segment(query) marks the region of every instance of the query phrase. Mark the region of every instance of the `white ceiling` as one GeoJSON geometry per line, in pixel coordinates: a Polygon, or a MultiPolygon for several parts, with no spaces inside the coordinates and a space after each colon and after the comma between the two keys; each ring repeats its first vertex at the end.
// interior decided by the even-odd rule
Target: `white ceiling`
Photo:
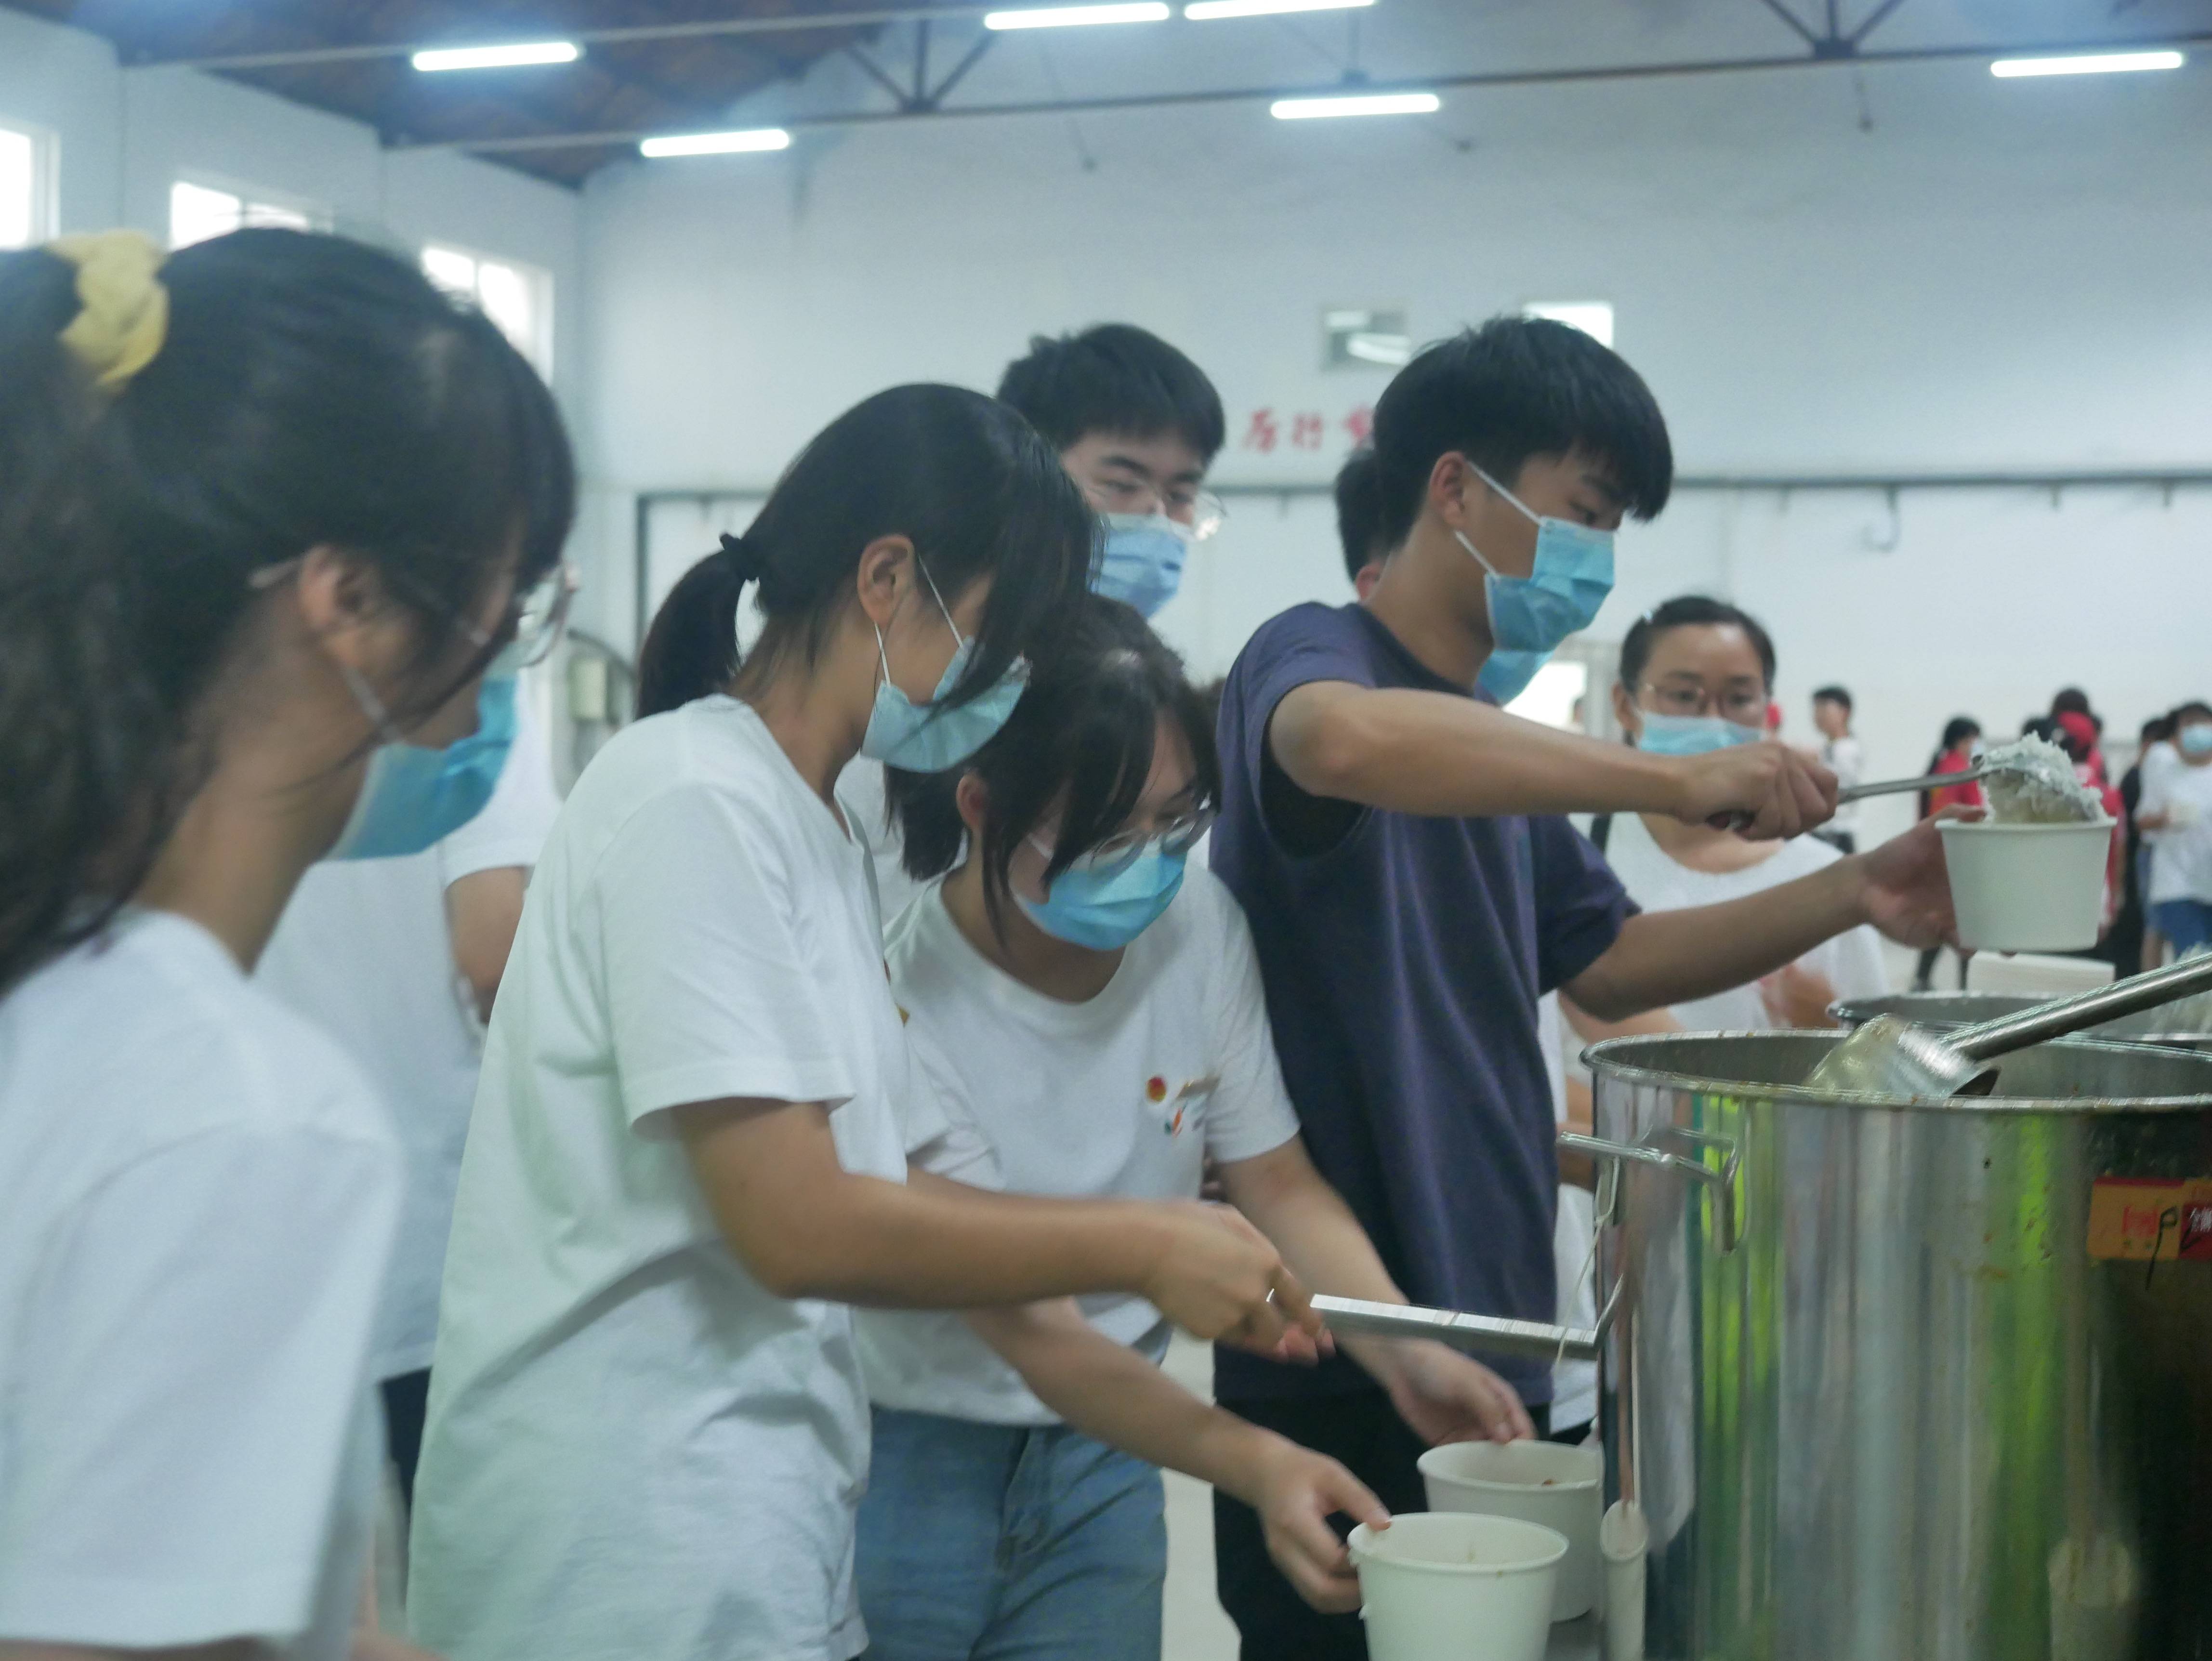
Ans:
{"type": "MultiPolygon", "coordinates": [[[[1001,36],[952,98],[954,103],[992,103],[1331,83],[1352,69],[1381,82],[1448,75],[1670,64],[1806,53],[1805,42],[1762,0],[1379,0],[1364,11],[1210,22],[1035,31],[1001,36]]],[[[1992,46],[2150,37],[2212,28],[2212,0],[1904,0],[1866,39],[1869,52],[1987,44],[1992,46]]],[[[791,113],[871,107],[884,98],[856,66],[833,57],[796,88],[750,100],[745,108],[791,113]]],[[[949,21],[937,27],[933,63],[942,71],[977,33],[972,23],[949,21]]],[[[911,31],[892,29],[878,49],[888,68],[908,69],[911,31]]],[[[1843,33],[1850,33],[1875,11],[1879,0],[1834,0],[1843,33]]],[[[1824,34],[1829,0],[1774,0],[1824,34]]]]}

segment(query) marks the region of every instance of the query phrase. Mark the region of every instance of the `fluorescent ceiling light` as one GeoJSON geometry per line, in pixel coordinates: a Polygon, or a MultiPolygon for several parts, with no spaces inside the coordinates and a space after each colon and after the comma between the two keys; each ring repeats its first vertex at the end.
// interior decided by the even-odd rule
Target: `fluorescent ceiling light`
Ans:
{"type": "Polygon", "coordinates": [[[643,140],[639,146],[642,155],[654,158],[785,150],[790,145],[791,134],[779,127],[652,137],[643,140]]]}
{"type": "Polygon", "coordinates": [[[574,62],[581,54],[574,43],[556,40],[514,45],[421,51],[412,55],[412,64],[417,70],[429,72],[562,64],[574,62]]]}
{"type": "Polygon", "coordinates": [[[983,20],[986,28],[995,31],[1112,24],[1167,21],[1172,14],[1165,0],[1142,0],[1136,3],[1107,3],[997,11],[987,14],[983,20]]]}
{"type": "Polygon", "coordinates": [[[1285,120],[1391,114],[1432,113],[1440,108],[1440,99],[1432,93],[1371,94],[1279,100],[1270,106],[1275,119],[1285,120]]]}
{"type": "Polygon", "coordinates": [[[1999,78],[2019,78],[2172,70],[2182,67],[2185,61],[2183,52],[2172,50],[2151,51],[2063,57],[2000,59],[1991,63],[1990,74],[1999,78]]]}
{"type": "Polygon", "coordinates": [[[1339,9],[1359,9],[1371,6],[1376,0],[1193,0],[1184,7],[1184,16],[1190,21],[1206,21],[1339,9]]]}

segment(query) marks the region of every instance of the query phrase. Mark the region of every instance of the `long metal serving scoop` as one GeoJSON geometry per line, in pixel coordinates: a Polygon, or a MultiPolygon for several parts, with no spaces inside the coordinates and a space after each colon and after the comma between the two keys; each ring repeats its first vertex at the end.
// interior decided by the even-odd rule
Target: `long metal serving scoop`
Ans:
{"type": "Polygon", "coordinates": [[[1942,1099],[1961,1094],[1988,1094],[1996,1083],[1996,1069],[1986,1064],[1998,1056],[2212,989],[2212,954],[2205,954],[1986,1022],[1941,1033],[1888,1014],[1877,1017],[1836,1044],[1806,1080],[1806,1087],[1820,1091],[1863,1092],[1909,1099],[1942,1099]]]}

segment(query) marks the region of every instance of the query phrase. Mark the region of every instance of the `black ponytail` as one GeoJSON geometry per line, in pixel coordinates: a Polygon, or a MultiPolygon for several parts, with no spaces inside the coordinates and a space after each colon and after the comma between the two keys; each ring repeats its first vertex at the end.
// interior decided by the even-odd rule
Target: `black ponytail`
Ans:
{"type": "Polygon", "coordinates": [[[1094,523],[1079,492],[1045,442],[1008,406],[966,389],[926,384],[890,388],[860,403],[815,436],[791,465],[742,538],[730,538],[687,573],[657,612],[641,654],[639,715],[659,714],[717,691],[756,692],[791,652],[812,663],[854,594],[854,575],[862,550],[885,536],[904,535],[948,605],[984,576],[993,581],[970,665],[947,699],[957,706],[988,690],[1018,655],[1037,656],[1043,636],[1086,587],[1093,551],[1094,523]],[[739,659],[735,643],[738,603],[749,582],[766,624],[754,649],[739,659]]]}
{"type": "Polygon", "coordinates": [[[759,560],[743,538],[725,534],[717,551],[699,561],[679,581],[655,615],[641,654],[636,713],[639,719],[665,712],[731,685],[739,665],[737,636],[738,611],[744,585],[759,577],[759,560]]]}
{"type": "Polygon", "coordinates": [[[118,389],[98,390],[59,340],[78,310],[74,266],[46,250],[0,255],[0,990],[60,948],[97,932],[137,887],[213,761],[204,703],[242,642],[257,575],[328,545],[374,569],[413,622],[417,658],[394,717],[411,721],[452,695],[451,647],[520,539],[517,584],[530,585],[556,561],[574,512],[574,471],[557,412],[544,384],[481,313],[455,306],[404,260],[340,238],[258,228],[198,244],[168,259],[159,275],[168,300],[166,332],[153,359],[118,389]]]}

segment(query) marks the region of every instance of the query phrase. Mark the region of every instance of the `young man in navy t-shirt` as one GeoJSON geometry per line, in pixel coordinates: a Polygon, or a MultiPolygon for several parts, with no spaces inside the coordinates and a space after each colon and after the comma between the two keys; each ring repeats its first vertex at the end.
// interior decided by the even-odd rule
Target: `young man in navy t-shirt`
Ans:
{"type": "MultiPolygon", "coordinates": [[[[1757,978],[1849,928],[1870,922],[1909,944],[1929,945],[1952,926],[1938,838],[1928,826],[1799,881],[1723,905],[1640,916],[1595,849],[1560,816],[1574,811],[1658,812],[1695,821],[1731,815],[1753,837],[1793,837],[1832,815],[1836,785],[1826,769],[1773,742],[1668,758],[1536,726],[1498,709],[1565,635],[1588,624],[1611,583],[1611,534],[1626,514],[1656,515],[1673,483],[1669,440],[1651,393],[1623,360],[1586,335],[1552,322],[1504,318],[1426,350],[1395,378],[1376,409],[1375,454],[1385,558],[1362,604],[1297,606],[1264,624],[1241,654],[1224,688],[1219,726],[1225,789],[1211,857],[1250,919],[1284,1073],[1315,1161],[1356,1214],[1413,1302],[1542,1322],[1554,1314],[1555,1119],[1537,1030],[1537,1000],[1556,988],[1603,1019],[1686,1001],[1757,978]]],[[[1425,1508],[1415,1459],[1427,1440],[1510,1433],[1493,1415],[1409,1427],[1367,1376],[1340,1360],[1298,1370],[1224,1350],[1217,1360],[1216,1396],[1230,1409],[1343,1461],[1395,1510],[1425,1508]]],[[[1311,1611],[1271,1566],[1255,1513],[1216,1495],[1218,1586],[1251,1661],[1364,1656],[1358,1618],[1311,1611]]],[[[1498,1363],[1541,1428],[1552,1387],[1544,1363],[1498,1363]]]]}

